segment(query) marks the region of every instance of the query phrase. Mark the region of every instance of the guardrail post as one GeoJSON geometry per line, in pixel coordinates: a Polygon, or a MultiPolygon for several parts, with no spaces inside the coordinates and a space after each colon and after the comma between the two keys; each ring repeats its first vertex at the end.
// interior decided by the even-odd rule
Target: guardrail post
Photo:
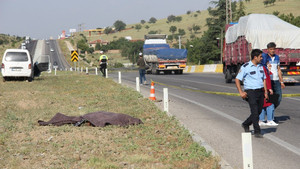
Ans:
{"type": "Polygon", "coordinates": [[[88,67],[86,67],[86,74],[88,74],[88,67]]]}
{"type": "Polygon", "coordinates": [[[169,109],[168,96],[168,88],[163,88],[164,102],[164,111],[168,113],[167,114],[169,113],[169,109]]]}
{"type": "Polygon", "coordinates": [[[55,75],[56,77],[57,68],[55,68],[55,75]]]}
{"type": "Polygon", "coordinates": [[[136,77],[136,89],[139,93],[140,91],[140,86],[139,81],[139,77],[136,77]]]}
{"type": "Polygon", "coordinates": [[[105,69],[105,75],[107,79],[108,77],[108,69],[105,69]]]}
{"type": "Polygon", "coordinates": [[[251,133],[247,132],[249,133],[242,133],[242,143],[243,159],[243,169],[253,169],[253,162],[252,145],[252,140],[251,133]]]}
{"type": "Polygon", "coordinates": [[[70,71],[73,71],[73,68],[71,66],[70,71]]]}
{"type": "Polygon", "coordinates": [[[81,74],[83,71],[83,67],[81,67],[81,74]]]}
{"type": "Polygon", "coordinates": [[[95,74],[98,75],[97,67],[95,67],[95,74]]]}
{"type": "Polygon", "coordinates": [[[121,72],[119,70],[118,75],[119,73],[119,78],[118,79],[120,80],[118,81],[120,85],[121,83],[121,72]]]}

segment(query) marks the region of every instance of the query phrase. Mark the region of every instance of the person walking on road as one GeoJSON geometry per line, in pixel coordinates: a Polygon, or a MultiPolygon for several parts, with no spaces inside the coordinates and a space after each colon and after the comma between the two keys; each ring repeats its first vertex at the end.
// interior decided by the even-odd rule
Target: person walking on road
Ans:
{"type": "Polygon", "coordinates": [[[259,116],[259,126],[277,126],[278,124],[273,121],[274,119],[274,110],[275,108],[273,103],[272,102],[271,98],[273,97],[273,92],[270,77],[269,73],[266,67],[263,66],[264,72],[266,76],[266,83],[268,91],[270,95],[269,94],[269,99],[264,99],[264,103],[262,111],[260,115],[259,116]],[[265,124],[265,117],[267,114],[267,121],[265,124]]]}
{"type": "Polygon", "coordinates": [[[250,132],[249,127],[252,123],[253,124],[254,130],[254,136],[258,138],[262,138],[261,130],[259,124],[258,125],[259,120],[259,116],[262,111],[263,106],[264,102],[264,96],[267,100],[268,96],[266,82],[266,77],[262,66],[260,63],[262,59],[262,51],[258,49],[254,49],[251,53],[251,61],[248,62],[243,65],[242,66],[239,71],[238,75],[237,75],[235,80],[236,86],[241,97],[246,100],[248,101],[250,108],[251,114],[242,124],[243,129],[244,127],[245,132],[250,132]],[[240,81],[244,81],[244,92],[241,88],[241,85],[240,81]]]}
{"type": "Polygon", "coordinates": [[[106,72],[108,60],[108,57],[102,53],[104,52],[102,51],[100,51],[101,56],[100,56],[99,60],[100,70],[102,73],[103,77],[105,77],[106,76],[106,72]]]}
{"type": "Polygon", "coordinates": [[[275,107],[276,109],[279,105],[281,101],[282,97],[282,89],[286,88],[285,87],[282,76],[282,73],[280,67],[280,60],[279,56],[275,54],[275,51],[276,45],[274,42],[270,42],[267,46],[268,53],[263,53],[262,56],[263,56],[262,65],[270,69],[270,74],[271,82],[274,94],[278,95],[278,100],[276,104],[275,102],[275,107]]]}
{"type": "Polygon", "coordinates": [[[147,83],[146,80],[145,73],[146,75],[146,69],[145,71],[146,67],[146,64],[144,60],[143,55],[142,53],[139,53],[139,58],[137,64],[139,67],[139,72],[140,84],[143,85],[143,80],[145,85],[147,83]]]}

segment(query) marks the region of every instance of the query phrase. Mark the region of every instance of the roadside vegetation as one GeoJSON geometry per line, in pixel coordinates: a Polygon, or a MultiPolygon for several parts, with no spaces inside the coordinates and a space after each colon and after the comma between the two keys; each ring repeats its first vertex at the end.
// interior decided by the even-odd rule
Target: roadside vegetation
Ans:
{"type": "Polygon", "coordinates": [[[157,108],[154,103],[132,89],[118,84],[112,80],[90,75],[79,74],[75,72],[58,72],[57,76],[46,73],[31,83],[19,81],[0,82],[0,164],[1,168],[202,168],[207,169],[218,168],[218,160],[197,143],[193,142],[189,132],[182,127],[175,118],[169,117],[157,108]],[[144,124],[126,127],[108,126],[103,128],[87,126],[77,127],[70,125],[60,126],[38,126],[37,120],[43,120],[48,121],[58,112],[68,115],[77,116],[96,111],[106,111],[127,114],[142,120],[144,124]]]}
{"type": "Polygon", "coordinates": [[[25,39],[25,37],[13,36],[8,35],[4,34],[0,34],[0,60],[2,63],[2,58],[4,53],[6,49],[15,48],[19,48],[19,46],[21,46],[22,41],[26,40],[25,39]]]}

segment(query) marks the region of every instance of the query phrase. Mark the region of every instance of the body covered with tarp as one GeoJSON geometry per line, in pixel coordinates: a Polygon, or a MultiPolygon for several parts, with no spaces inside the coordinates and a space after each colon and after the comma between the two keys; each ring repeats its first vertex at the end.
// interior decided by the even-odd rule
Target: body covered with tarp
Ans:
{"type": "Polygon", "coordinates": [[[271,42],[275,42],[278,48],[283,48],[283,49],[287,48],[292,49],[300,49],[300,28],[282,20],[274,15],[264,14],[251,14],[240,18],[238,23],[228,28],[226,32],[226,36],[225,36],[227,44],[236,42],[240,36],[244,36],[247,41],[252,44],[252,49],[258,48],[259,49],[266,49],[267,44],[271,42]]]}

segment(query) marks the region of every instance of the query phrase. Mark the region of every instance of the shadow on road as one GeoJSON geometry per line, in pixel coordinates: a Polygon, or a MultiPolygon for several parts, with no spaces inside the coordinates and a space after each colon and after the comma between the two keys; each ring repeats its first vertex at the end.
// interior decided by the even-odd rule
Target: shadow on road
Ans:
{"type": "Polygon", "coordinates": [[[276,121],[278,123],[282,123],[284,121],[290,120],[290,116],[276,116],[278,117],[274,117],[274,121],[276,121]]]}

